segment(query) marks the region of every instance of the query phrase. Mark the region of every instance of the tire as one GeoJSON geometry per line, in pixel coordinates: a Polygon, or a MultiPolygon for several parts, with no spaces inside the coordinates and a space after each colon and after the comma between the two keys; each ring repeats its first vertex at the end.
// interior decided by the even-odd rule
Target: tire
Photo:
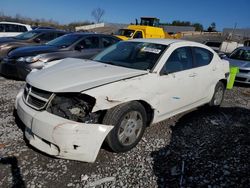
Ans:
{"type": "Polygon", "coordinates": [[[219,107],[221,104],[223,100],[224,96],[225,89],[225,85],[220,81],[216,84],[213,96],[210,102],[209,101],[209,106],[214,107],[219,107]]]}
{"type": "Polygon", "coordinates": [[[105,141],[113,152],[124,152],[128,151],[137,145],[139,141],[140,141],[142,137],[146,127],[147,117],[146,112],[143,106],[139,102],[135,101],[127,103],[120,105],[119,105],[107,111],[105,115],[103,120],[103,124],[112,125],[114,125],[114,127],[111,131],[107,136],[105,141]]]}

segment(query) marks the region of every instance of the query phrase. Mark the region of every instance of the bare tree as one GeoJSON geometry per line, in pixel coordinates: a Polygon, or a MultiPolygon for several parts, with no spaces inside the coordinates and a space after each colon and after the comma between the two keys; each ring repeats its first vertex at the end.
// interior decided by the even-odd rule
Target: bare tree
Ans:
{"type": "Polygon", "coordinates": [[[94,18],[97,23],[100,23],[102,18],[105,13],[105,10],[100,8],[97,8],[93,10],[91,14],[94,18]]]}

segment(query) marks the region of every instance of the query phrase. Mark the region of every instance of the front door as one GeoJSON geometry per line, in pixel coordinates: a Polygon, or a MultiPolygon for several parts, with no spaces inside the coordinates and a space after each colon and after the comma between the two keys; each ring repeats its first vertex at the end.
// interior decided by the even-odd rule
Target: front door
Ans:
{"type": "Polygon", "coordinates": [[[91,36],[92,37],[87,37],[85,38],[76,45],[76,46],[80,46],[83,48],[75,50],[75,57],[77,58],[88,59],[94,56],[102,50],[102,48],[100,46],[99,37],[95,37],[91,36]]]}
{"type": "Polygon", "coordinates": [[[196,76],[193,71],[193,59],[192,52],[190,47],[181,47],[173,51],[166,62],[161,71],[158,82],[158,86],[159,90],[158,91],[160,95],[160,103],[158,111],[159,116],[161,116],[165,118],[174,114],[184,111],[188,109],[196,102],[199,97],[197,96],[196,87],[197,81],[196,76]]]}

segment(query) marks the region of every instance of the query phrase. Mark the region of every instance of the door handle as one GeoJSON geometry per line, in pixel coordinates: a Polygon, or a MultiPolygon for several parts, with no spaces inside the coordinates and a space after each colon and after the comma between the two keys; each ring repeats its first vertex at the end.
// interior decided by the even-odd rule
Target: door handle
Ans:
{"type": "Polygon", "coordinates": [[[191,77],[196,77],[197,75],[197,73],[192,73],[188,76],[191,77]]]}

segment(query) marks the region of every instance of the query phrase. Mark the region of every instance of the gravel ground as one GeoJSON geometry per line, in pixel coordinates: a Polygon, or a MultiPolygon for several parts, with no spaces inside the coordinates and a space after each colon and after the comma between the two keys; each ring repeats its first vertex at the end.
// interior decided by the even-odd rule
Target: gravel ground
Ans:
{"type": "Polygon", "coordinates": [[[245,86],[236,86],[233,90],[227,91],[225,97],[222,107],[216,110],[203,107],[172,118],[148,128],[142,140],[136,148],[126,153],[118,154],[112,153],[102,149],[99,154],[96,162],[92,164],[74,161],[53,158],[40,152],[25,143],[23,136],[23,126],[13,115],[13,106],[17,92],[24,82],[9,80],[0,77],[0,187],[27,187],[32,188],[39,187],[212,187],[250,187],[250,88],[245,86]]]}

